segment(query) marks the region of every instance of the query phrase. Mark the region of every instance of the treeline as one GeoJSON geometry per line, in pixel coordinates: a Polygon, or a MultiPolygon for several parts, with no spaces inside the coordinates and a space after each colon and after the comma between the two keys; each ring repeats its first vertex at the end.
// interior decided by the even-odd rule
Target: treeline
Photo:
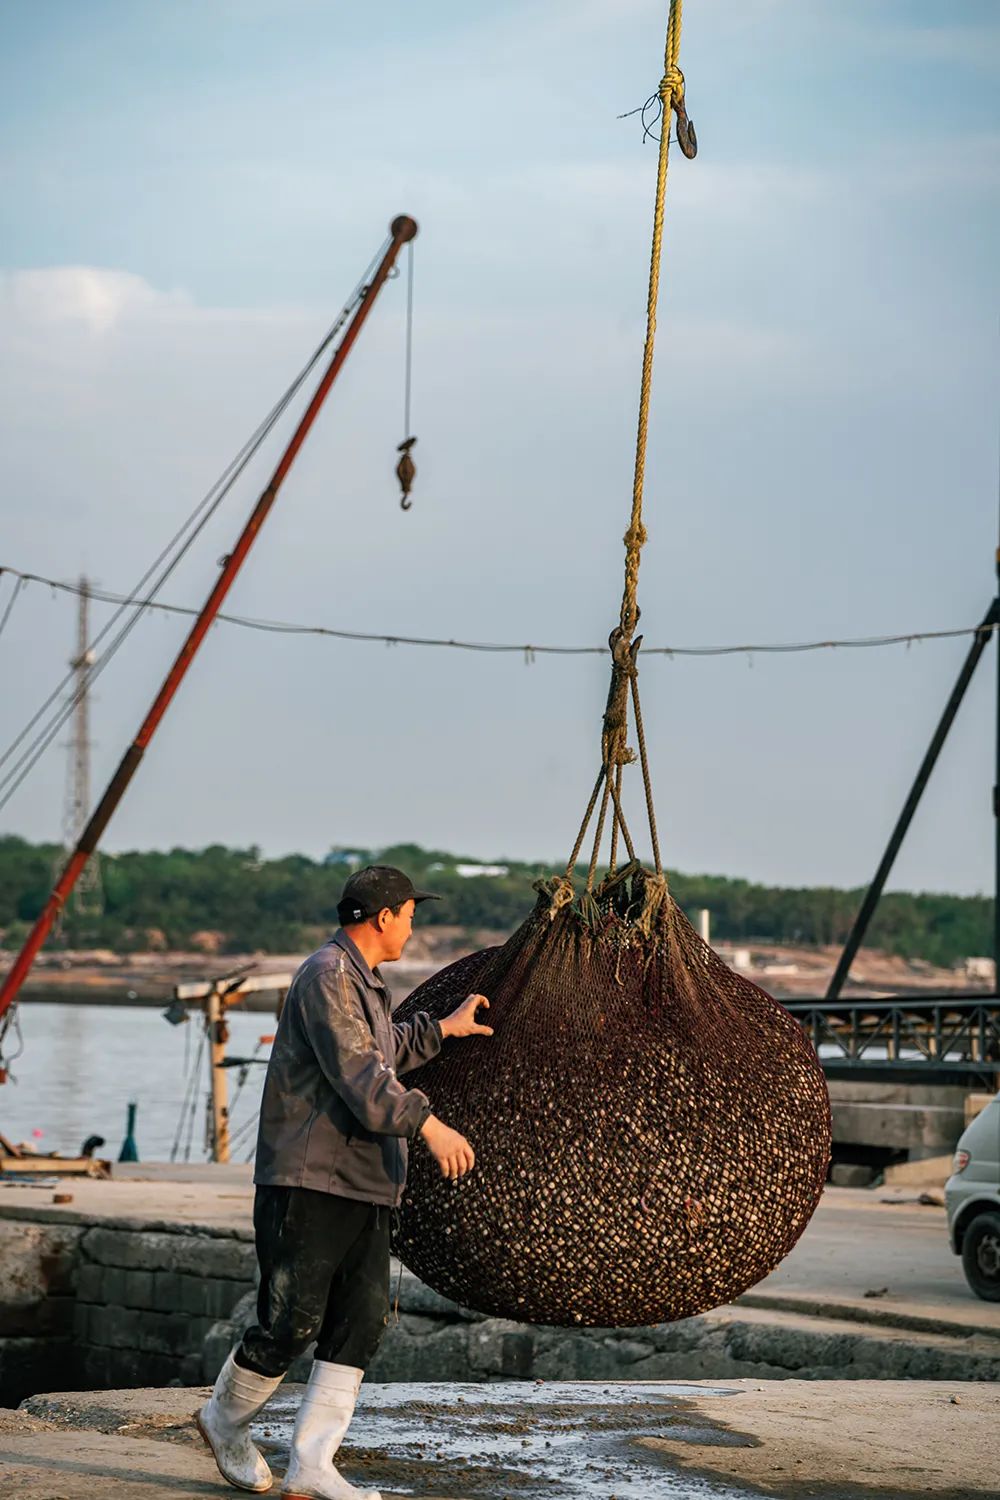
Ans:
{"type": "MultiPolygon", "coordinates": [[[[199,934],[218,934],[221,951],[295,952],[336,926],[336,904],[347,876],[358,858],[396,864],[446,899],[423,907],[421,922],[510,931],[534,903],[532,882],[550,868],[505,860],[506,874],[470,875],[459,874],[460,857],[408,844],[379,851],[332,852],[325,862],[298,855],[263,860],[258,850],[212,846],[200,851],[132,852],[101,856],[102,910],[98,916],[71,905],[56,940],[66,947],[101,947],[130,952],[158,944],[177,949],[188,949],[199,934]]],[[[692,918],[701,906],[711,910],[713,938],[720,941],[822,945],[843,943],[863,893],[829,888],[776,888],[720,876],[671,875],[673,894],[692,918]]],[[[992,951],[992,901],[985,897],[895,893],[883,898],[867,943],[895,954],[947,966],[992,951]]],[[[60,853],[56,847],[0,837],[0,929],[7,949],[17,946],[45,902],[60,853]]]]}

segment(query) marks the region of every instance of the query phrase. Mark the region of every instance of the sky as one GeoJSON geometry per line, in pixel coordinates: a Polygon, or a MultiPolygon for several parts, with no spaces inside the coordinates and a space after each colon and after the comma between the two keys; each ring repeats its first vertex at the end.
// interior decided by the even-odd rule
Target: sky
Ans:
{"type": "MultiPolygon", "coordinates": [[[[229,600],[235,613],[369,632],[600,646],[617,620],[629,505],[656,157],[632,111],[655,91],[662,69],[665,0],[429,0],[372,7],[341,0],[8,0],[0,16],[0,565],[127,591],[309,355],[401,211],[415,215],[413,413],[418,471],[411,512],[401,512],[393,473],[403,426],[404,277],[387,285],[229,600]]],[[[1000,410],[1000,8],[991,0],[687,0],[680,59],[701,150],[695,162],[671,155],[639,592],[647,645],[687,646],[835,638],[973,626],[995,594],[1000,410]]],[[[109,849],[235,844],[275,854],[412,841],[485,859],[566,860],[597,769],[609,663],[602,657],[497,656],[262,634],[215,627],[104,839],[109,849]]],[[[716,658],[646,657],[640,678],[663,852],[671,867],[787,884],[860,885],[870,877],[968,646],[963,638],[876,650],[716,658]]],[[[989,650],[893,874],[894,887],[969,892],[992,889],[995,659],[989,650]]],[[[0,641],[0,737],[4,747],[62,676],[75,639],[75,601],[35,584],[20,594],[0,641]]],[[[92,707],[94,793],[111,775],[183,638],[183,622],[155,615],[141,622],[95,686],[92,707]]],[[[220,511],[162,595],[171,603],[200,604],[280,451],[272,445],[220,511]]],[[[67,758],[64,735],[0,815],[0,828],[37,840],[61,837],[67,758]]],[[[645,820],[635,772],[626,803],[637,835],[645,820]]]]}

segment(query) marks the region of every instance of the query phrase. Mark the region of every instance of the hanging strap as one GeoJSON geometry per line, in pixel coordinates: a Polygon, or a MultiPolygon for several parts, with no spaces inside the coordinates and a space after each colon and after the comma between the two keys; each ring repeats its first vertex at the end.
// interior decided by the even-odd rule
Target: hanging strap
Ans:
{"type": "Polygon", "coordinates": [[[647,537],[642,514],[649,418],[671,126],[676,115],[679,143],[686,157],[696,154],[696,136],[686,113],[684,77],[678,65],[683,0],[670,0],[663,75],[658,90],[662,113],[646,315],[646,331],[641,374],[631,514],[625,537],[625,576],[619,626],[610,634],[611,679],[603,723],[601,768],[564,875],[554,883],[552,913],[573,899],[572,875],[595,810],[599,807],[586,887],[587,895],[592,892],[608,811],[612,807],[611,875],[615,873],[619,831],[633,863],[636,855],[621,805],[622,768],[637,758],[627,744],[629,702],[634,714],[657,882],[665,889],[638,687],[636,660],[642,637],[634,637],[640,614],[637,599],[640,554],[647,537]]]}

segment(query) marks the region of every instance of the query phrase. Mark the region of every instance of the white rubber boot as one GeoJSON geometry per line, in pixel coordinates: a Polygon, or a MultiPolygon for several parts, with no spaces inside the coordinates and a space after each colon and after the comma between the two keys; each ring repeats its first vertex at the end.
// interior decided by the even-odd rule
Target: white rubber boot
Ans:
{"type": "Polygon", "coordinates": [[[271,1488],[273,1479],[269,1466],[254,1444],[249,1433],[249,1423],[263,1407],[281,1382],[284,1376],[268,1377],[243,1368],[236,1364],[231,1352],[216,1381],[211,1397],[195,1416],[198,1429],[213,1453],[220,1473],[234,1487],[253,1492],[265,1492],[271,1488]]]}
{"type": "Polygon", "coordinates": [[[347,1481],[333,1465],[333,1460],[352,1419],[363,1374],[361,1369],[314,1360],[308,1385],[296,1418],[291,1447],[291,1456],[282,1491],[283,1500],[382,1500],[378,1491],[358,1489],[347,1481]]]}

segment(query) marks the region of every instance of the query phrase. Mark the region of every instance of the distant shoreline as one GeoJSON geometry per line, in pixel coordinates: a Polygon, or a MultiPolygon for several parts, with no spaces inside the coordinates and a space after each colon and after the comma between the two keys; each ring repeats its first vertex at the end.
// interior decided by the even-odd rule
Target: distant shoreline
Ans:
{"type": "MultiPolygon", "coordinates": [[[[34,1004],[58,1004],[78,1007],[89,1006],[108,1008],[132,1008],[163,1009],[174,999],[172,988],[159,993],[131,991],[116,987],[89,987],[83,990],[70,988],[70,986],[48,987],[38,985],[24,988],[19,997],[19,1003],[27,1006],[34,1004]]],[[[249,1012],[274,1013],[277,999],[273,993],[247,995],[239,1004],[239,1009],[249,1012]]]]}
{"type": "MultiPolygon", "coordinates": [[[[107,950],[73,950],[42,954],[21,993],[22,1002],[111,1007],[164,1008],[174,999],[175,987],[249,975],[293,975],[306,954],[227,954],[180,951],[117,954],[107,950]]],[[[819,997],[825,993],[840,949],[755,942],[737,945],[719,942],[717,949],[724,961],[748,976],[779,1000],[819,997]]],[[[992,993],[992,986],[967,973],[888,955],[872,948],[859,951],[844,995],[896,995],[992,993]]],[[[493,930],[423,929],[413,943],[413,957],[385,968],[396,1004],[427,978],[468,953],[506,941],[507,934],[493,930]]],[[[276,1014],[276,990],[249,993],[237,1003],[248,1012],[276,1014]]],[[[0,973],[13,961],[13,953],[0,952],[0,973]]]]}
{"type": "MultiPolygon", "coordinates": [[[[28,979],[19,997],[21,1004],[55,1004],[98,1007],[163,1009],[173,1001],[177,985],[205,982],[249,971],[256,976],[271,974],[287,976],[295,973],[305,955],[267,956],[266,960],[249,956],[200,957],[187,954],[130,955],[119,963],[49,963],[42,966],[28,979]]],[[[449,961],[450,956],[439,961],[392,965],[387,974],[395,1003],[399,1003],[411,990],[449,961]]],[[[277,989],[249,993],[238,1001],[238,1010],[275,1015],[277,1007],[277,989]]],[[[198,1000],[187,1001],[190,1008],[198,1008],[198,1000]]]]}

